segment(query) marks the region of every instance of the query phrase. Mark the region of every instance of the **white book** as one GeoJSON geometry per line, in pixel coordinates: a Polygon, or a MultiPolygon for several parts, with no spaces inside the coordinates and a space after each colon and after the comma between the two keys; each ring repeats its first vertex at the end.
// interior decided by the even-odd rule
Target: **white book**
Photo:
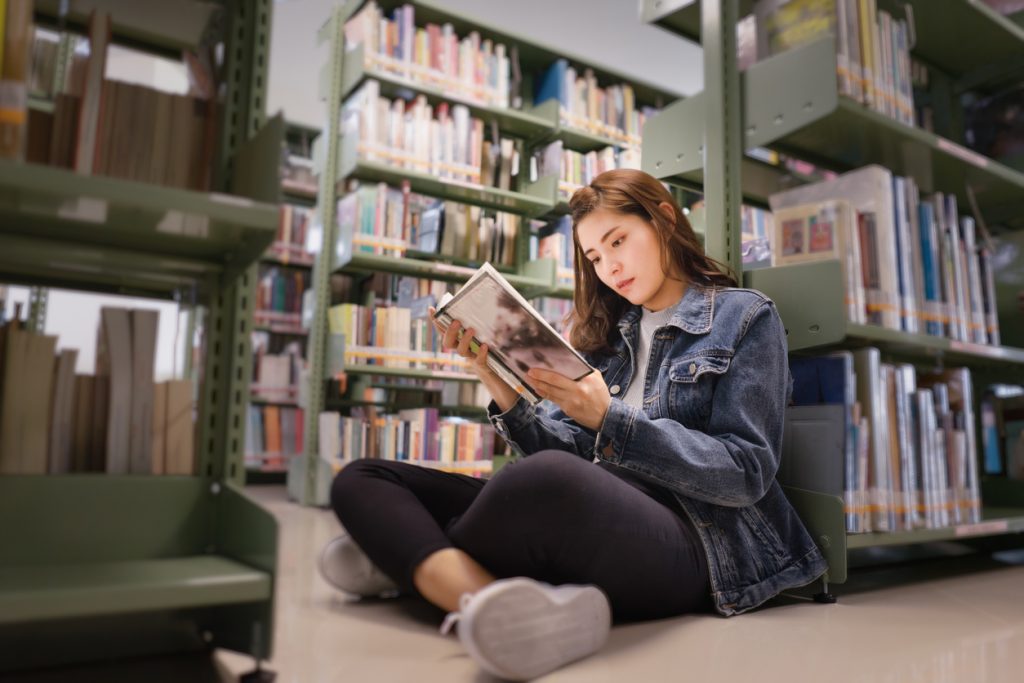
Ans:
{"type": "Polygon", "coordinates": [[[97,374],[109,376],[109,400],[107,408],[106,437],[106,471],[110,474],[127,474],[132,471],[130,454],[131,438],[133,368],[130,311],[122,308],[103,307],[101,311],[100,334],[97,346],[97,374]]]}
{"type": "Polygon", "coordinates": [[[914,392],[915,424],[919,477],[917,495],[921,526],[932,528],[935,505],[933,500],[934,486],[934,464],[936,445],[936,434],[934,400],[931,389],[919,389],[914,392]]]}
{"type": "Polygon", "coordinates": [[[340,427],[341,423],[340,413],[332,411],[320,413],[318,417],[318,452],[320,458],[329,462],[340,460],[342,456],[340,427]]]}
{"type": "Polygon", "coordinates": [[[773,213],[772,265],[777,266],[832,259],[839,260],[842,267],[848,319],[853,323],[866,324],[865,293],[861,267],[861,248],[855,213],[849,201],[839,199],[799,205],[781,209],[773,213]]]}
{"type": "Polygon", "coordinates": [[[913,265],[917,251],[912,235],[905,179],[900,176],[894,177],[893,193],[895,205],[895,227],[897,239],[897,263],[899,268],[901,321],[903,330],[912,333],[919,332],[918,320],[917,293],[913,265]]]}
{"type": "Polygon", "coordinates": [[[58,355],[53,379],[52,400],[50,413],[49,460],[47,471],[52,474],[64,474],[72,471],[72,446],[75,397],[75,367],[78,351],[74,349],[64,349],[58,355]]]}
{"type": "Polygon", "coordinates": [[[868,449],[869,471],[869,493],[872,529],[876,531],[892,531],[890,491],[891,492],[889,435],[885,396],[882,384],[882,373],[879,349],[872,347],[854,350],[854,361],[857,380],[857,397],[868,423],[870,441],[868,449]]]}
{"type": "Polygon", "coordinates": [[[132,385],[131,418],[129,449],[130,469],[133,474],[153,474],[152,451],[152,429],[154,402],[154,376],[159,316],[159,312],[154,310],[132,310],[130,314],[132,359],[132,385]]]}
{"type": "Polygon", "coordinates": [[[952,195],[946,195],[945,226],[949,255],[952,265],[955,313],[957,328],[957,339],[963,341],[970,341],[969,328],[970,315],[967,291],[967,277],[965,271],[956,198],[952,195]]]}
{"type": "Polygon", "coordinates": [[[465,330],[471,328],[476,332],[470,347],[475,353],[483,344],[488,346],[488,367],[511,387],[533,404],[541,401],[525,375],[534,367],[555,371],[577,381],[594,371],[585,360],[489,263],[485,263],[454,296],[447,294],[442,298],[435,317],[444,329],[458,319],[465,330]]]}
{"type": "Polygon", "coordinates": [[[916,391],[916,376],[914,367],[909,364],[898,364],[895,369],[895,384],[899,431],[903,518],[903,529],[915,529],[919,524],[916,493],[919,487],[916,463],[919,457],[915,441],[912,399],[916,391]]]}
{"type": "Polygon", "coordinates": [[[966,279],[970,312],[970,338],[976,343],[985,344],[987,340],[983,287],[981,276],[981,270],[976,240],[975,222],[973,218],[965,216],[960,219],[961,232],[967,277],[966,279]]]}
{"type": "Polygon", "coordinates": [[[847,35],[847,45],[850,70],[850,96],[859,102],[864,102],[864,65],[860,55],[861,51],[860,34],[860,21],[857,8],[857,0],[839,0],[840,7],[839,11],[846,15],[845,27],[847,35]]]}
{"type": "Polygon", "coordinates": [[[899,311],[899,290],[897,278],[897,257],[894,221],[894,207],[891,171],[878,165],[871,165],[851,171],[831,180],[795,188],[774,194],[769,199],[773,211],[798,205],[829,200],[844,199],[850,202],[862,222],[867,215],[873,218],[875,229],[875,252],[871,253],[862,249],[861,258],[866,271],[869,265],[877,269],[879,288],[869,292],[865,286],[866,307],[869,313],[874,313],[882,326],[896,330],[901,330],[899,311]]]}

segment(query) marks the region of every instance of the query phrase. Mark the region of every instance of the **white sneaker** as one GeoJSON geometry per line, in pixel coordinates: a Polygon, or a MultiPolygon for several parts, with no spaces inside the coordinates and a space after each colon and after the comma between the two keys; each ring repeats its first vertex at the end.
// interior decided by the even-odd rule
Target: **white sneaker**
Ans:
{"type": "Polygon", "coordinates": [[[590,585],[569,585],[555,586],[522,577],[496,581],[476,593],[462,596],[459,612],[449,614],[440,630],[446,634],[458,620],[458,636],[471,657],[486,671],[501,678],[519,681],[538,677],[596,652],[607,640],[611,623],[611,610],[607,598],[597,587],[590,585]]]}
{"type": "Polygon", "coordinates": [[[375,597],[384,594],[395,594],[399,590],[396,584],[375,565],[355,542],[345,533],[328,543],[320,554],[318,565],[322,577],[334,587],[342,591],[363,597],[375,597]]]}

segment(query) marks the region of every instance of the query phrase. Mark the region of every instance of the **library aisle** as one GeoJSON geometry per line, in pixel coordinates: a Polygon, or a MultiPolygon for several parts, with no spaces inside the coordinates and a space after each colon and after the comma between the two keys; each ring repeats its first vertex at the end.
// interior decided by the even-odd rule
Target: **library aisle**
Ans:
{"type": "MultiPolygon", "coordinates": [[[[738,620],[702,615],[614,627],[607,646],[595,655],[537,680],[547,683],[592,683],[630,680],[783,683],[824,680],[833,683],[972,683],[1017,683],[1024,666],[1024,550],[1001,554],[998,561],[971,556],[860,571],[843,588],[837,605],[808,604],[796,598],[783,598],[738,620]]],[[[338,681],[445,683],[452,681],[483,683],[496,680],[479,671],[455,638],[437,633],[442,614],[420,601],[407,598],[352,603],[325,583],[314,566],[317,553],[339,528],[331,512],[288,503],[283,486],[249,487],[250,493],[274,514],[280,525],[280,562],[276,600],[276,639],[268,669],[277,672],[279,683],[334,683],[338,681]]],[[[5,679],[11,683],[54,683],[68,680],[110,683],[133,680],[220,683],[252,670],[252,659],[221,650],[214,661],[167,659],[157,668],[150,659],[141,670],[130,663],[77,669],[41,672],[5,679]]]]}
{"type": "MultiPolygon", "coordinates": [[[[786,683],[797,681],[827,681],[834,683],[972,682],[1017,683],[1024,668],[1024,550],[999,555],[1001,562],[974,556],[860,571],[843,586],[837,605],[810,604],[796,598],[783,598],[738,620],[711,615],[692,616],[613,627],[608,644],[598,654],[536,680],[548,683],[588,683],[628,681],[674,681],[786,683]]],[[[324,582],[314,566],[318,551],[340,530],[332,512],[290,504],[279,486],[250,487],[249,492],[276,516],[281,528],[276,640],[268,668],[278,672],[280,683],[332,683],[340,681],[443,683],[458,681],[483,683],[497,680],[479,671],[455,637],[437,633],[443,615],[419,600],[404,598],[360,603],[348,601],[324,582]]],[[[235,673],[250,671],[252,660],[224,652],[217,657],[222,666],[235,673]]]]}

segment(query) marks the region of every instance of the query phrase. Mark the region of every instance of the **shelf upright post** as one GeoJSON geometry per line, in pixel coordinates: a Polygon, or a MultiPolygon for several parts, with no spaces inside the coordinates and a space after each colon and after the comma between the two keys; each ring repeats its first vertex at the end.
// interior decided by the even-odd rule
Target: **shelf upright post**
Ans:
{"type": "Polygon", "coordinates": [[[44,334],[48,299],[48,289],[43,287],[34,286],[29,289],[28,329],[40,334],[44,334]]]}
{"type": "MultiPolygon", "coordinates": [[[[226,276],[212,299],[205,329],[205,360],[203,396],[200,420],[199,474],[217,481],[226,481],[239,485],[244,484],[244,445],[251,359],[251,326],[256,270],[255,263],[239,273],[226,276]]],[[[270,0],[247,2],[233,0],[227,4],[229,32],[226,43],[226,97],[223,102],[221,146],[217,153],[214,187],[223,191],[232,185],[234,173],[233,163],[239,148],[259,130],[265,118],[264,94],[269,57],[270,0]]]]}
{"type": "Polygon", "coordinates": [[[326,120],[319,140],[322,152],[317,203],[317,213],[321,228],[321,244],[314,263],[311,285],[314,291],[315,309],[307,343],[308,375],[307,402],[305,408],[303,467],[296,470],[289,467],[289,478],[293,472],[301,473],[300,502],[306,505],[323,504],[322,496],[317,496],[319,473],[319,414],[323,409],[325,398],[325,368],[328,327],[328,310],[330,303],[330,277],[333,268],[336,238],[336,189],[340,143],[341,90],[345,52],[343,31],[345,20],[358,5],[351,3],[333,10],[320,35],[328,40],[330,46],[327,69],[330,77],[322,96],[326,98],[326,120]]]}
{"type": "Polygon", "coordinates": [[[704,188],[706,212],[705,250],[713,258],[729,266],[737,276],[741,275],[740,213],[741,191],[740,165],[744,146],[742,131],[742,107],[739,76],[736,59],[736,26],[739,18],[737,0],[701,0],[701,37],[704,47],[704,92],[706,111],[706,129],[704,133],[704,188]]]}

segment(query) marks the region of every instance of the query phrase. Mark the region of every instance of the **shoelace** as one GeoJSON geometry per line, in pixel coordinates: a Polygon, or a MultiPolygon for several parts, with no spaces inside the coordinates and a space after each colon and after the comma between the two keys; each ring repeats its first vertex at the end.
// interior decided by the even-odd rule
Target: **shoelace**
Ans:
{"type": "Polygon", "coordinates": [[[440,633],[445,636],[452,630],[457,622],[461,620],[462,614],[467,608],[469,603],[472,599],[473,595],[469,593],[465,593],[460,596],[460,610],[455,612],[450,612],[444,619],[440,628],[440,633]]]}

